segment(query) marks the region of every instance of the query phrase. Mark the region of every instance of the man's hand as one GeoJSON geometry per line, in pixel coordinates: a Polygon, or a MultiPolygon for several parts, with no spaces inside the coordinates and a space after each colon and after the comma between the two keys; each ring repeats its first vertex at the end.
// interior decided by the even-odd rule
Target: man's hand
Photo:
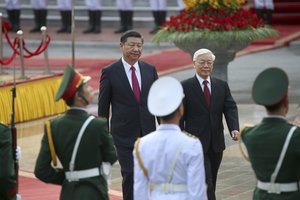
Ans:
{"type": "Polygon", "coordinates": [[[16,194],[16,200],[21,200],[21,195],[20,194],[16,194]]]}
{"type": "Polygon", "coordinates": [[[21,158],[21,150],[20,146],[17,146],[16,151],[16,159],[18,162],[21,158]]]}
{"type": "Polygon", "coordinates": [[[237,141],[239,137],[240,133],[238,132],[240,131],[234,130],[231,132],[231,136],[234,141],[237,141]]]}

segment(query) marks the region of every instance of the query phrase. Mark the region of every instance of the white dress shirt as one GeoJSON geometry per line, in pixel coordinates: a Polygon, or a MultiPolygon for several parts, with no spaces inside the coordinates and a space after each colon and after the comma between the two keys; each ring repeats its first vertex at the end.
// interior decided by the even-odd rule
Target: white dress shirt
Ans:
{"type": "Polygon", "coordinates": [[[203,92],[204,92],[204,86],[203,81],[206,80],[208,81],[207,85],[211,95],[211,81],[210,76],[206,79],[204,79],[197,74],[196,75],[196,76],[198,80],[203,92]]]}
{"type": "MultiPolygon", "coordinates": [[[[132,76],[131,65],[126,62],[123,58],[122,56],[122,61],[127,77],[131,87],[132,89],[132,83],[131,79],[132,81],[131,76],[132,76]]],[[[140,69],[137,61],[133,66],[135,67],[135,72],[137,77],[138,83],[139,81],[139,87],[141,91],[141,74],[140,69]]]]}

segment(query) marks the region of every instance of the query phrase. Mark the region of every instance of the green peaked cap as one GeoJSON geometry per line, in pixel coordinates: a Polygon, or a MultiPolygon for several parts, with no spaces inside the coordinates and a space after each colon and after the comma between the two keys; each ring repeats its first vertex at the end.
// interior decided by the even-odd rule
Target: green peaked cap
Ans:
{"type": "Polygon", "coordinates": [[[286,95],[288,90],[288,87],[289,83],[287,74],[281,69],[279,68],[273,67],[265,70],[260,73],[256,78],[253,85],[252,90],[252,95],[254,102],[260,105],[271,106],[271,105],[275,105],[281,101],[286,95]]]}
{"type": "Polygon", "coordinates": [[[57,101],[62,98],[63,99],[67,101],[68,100],[73,96],[79,87],[81,85],[91,79],[87,76],[82,76],[79,72],[75,71],[70,65],[67,65],[64,72],[61,83],[55,97],[55,101],[57,101]]]}

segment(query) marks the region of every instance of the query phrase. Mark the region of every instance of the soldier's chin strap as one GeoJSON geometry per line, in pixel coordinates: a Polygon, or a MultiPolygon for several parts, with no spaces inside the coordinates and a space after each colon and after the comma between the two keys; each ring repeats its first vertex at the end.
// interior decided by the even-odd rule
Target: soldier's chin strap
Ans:
{"type": "Polygon", "coordinates": [[[89,105],[89,103],[87,99],[85,97],[81,92],[78,92],[78,95],[82,98],[86,105],[89,105]]]}

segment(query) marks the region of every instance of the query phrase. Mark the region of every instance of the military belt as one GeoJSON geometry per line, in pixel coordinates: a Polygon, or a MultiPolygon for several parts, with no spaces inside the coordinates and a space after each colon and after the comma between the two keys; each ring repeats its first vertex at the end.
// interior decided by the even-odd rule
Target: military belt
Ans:
{"type": "Polygon", "coordinates": [[[183,192],[187,192],[187,185],[183,184],[175,184],[167,183],[155,184],[151,183],[150,186],[150,190],[154,191],[158,191],[164,193],[172,193],[183,192]]]}
{"type": "Polygon", "coordinates": [[[292,192],[299,191],[299,188],[300,182],[284,183],[279,183],[263,182],[258,180],[257,184],[257,188],[267,191],[269,192],[267,193],[273,193],[280,194],[282,192],[292,192]]]}
{"type": "Polygon", "coordinates": [[[81,179],[93,177],[99,176],[100,175],[100,171],[99,168],[95,167],[97,168],[95,168],[84,170],[71,171],[65,172],[66,178],[69,182],[78,181],[81,179]]]}

